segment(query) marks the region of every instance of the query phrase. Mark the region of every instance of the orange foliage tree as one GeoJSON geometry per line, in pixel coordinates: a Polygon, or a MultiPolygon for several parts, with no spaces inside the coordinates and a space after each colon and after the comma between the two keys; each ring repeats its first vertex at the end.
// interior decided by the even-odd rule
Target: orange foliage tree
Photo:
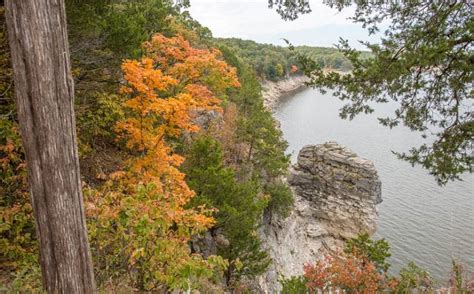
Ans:
{"type": "Polygon", "coordinates": [[[304,276],[306,279],[306,286],[311,293],[318,293],[318,291],[334,290],[338,289],[343,290],[347,293],[366,294],[377,293],[388,288],[393,289],[396,285],[396,280],[389,279],[384,275],[379,272],[374,264],[365,257],[355,254],[341,254],[337,256],[327,256],[323,259],[318,261],[313,265],[305,264],[304,271],[304,276]]]}
{"type": "Polygon", "coordinates": [[[88,215],[98,221],[91,229],[92,239],[97,241],[97,257],[106,256],[100,264],[105,268],[119,267],[123,264],[136,287],[148,290],[164,287],[178,289],[196,288],[200,279],[211,277],[216,266],[222,267],[226,264],[218,258],[204,260],[201,256],[191,254],[188,244],[192,235],[205,231],[214,224],[210,208],[200,207],[196,209],[185,207],[195,193],[186,185],[185,176],[178,168],[185,159],[173,151],[172,143],[184,133],[196,132],[199,128],[194,119],[197,115],[212,111],[221,112],[220,104],[229,88],[239,86],[236,70],[221,60],[220,51],[194,48],[181,36],[168,38],[158,34],[144,44],[145,56],[140,60],[125,60],[122,66],[126,83],[120,91],[128,98],[124,101],[125,117],[117,123],[116,130],[120,139],[124,141],[130,155],[126,170],[112,174],[108,183],[103,187],[107,194],[89,192],[88,215]],[[115,232],[111,238],[104,238],[103,234],[110,234],[110,227],[115,232]],[[109,259],[111,255],[120,256],[118,260],[109,259]]]}

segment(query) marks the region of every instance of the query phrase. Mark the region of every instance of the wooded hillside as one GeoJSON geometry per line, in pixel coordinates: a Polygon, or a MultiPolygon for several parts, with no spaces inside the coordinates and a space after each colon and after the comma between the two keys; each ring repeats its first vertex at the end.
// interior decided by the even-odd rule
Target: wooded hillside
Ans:
{"type": "MultiPolygon", "coordinates": [[[[208,31],[175,6],[161,0],[143,0],[125,3],[121,1],[67,1],[67,15],[75,91],[75,102],[82,182],[95,277],[99,288],[114,291],[120,289],[155,290],[182,289],[214,289],[217,285],[235,289],[243,286],[245,280],[266,270],[269,260],[255,232],[263,214],[285,214],[291,207],[292,197],[282,179],[289,162],[284,153],[286,146],[272,116],[263,106],[260,86],[253,69],[231,49],[221,44],[217,48],[208,31]],[[197,245],[205,236],[222,241],[214,252],[201,252],[197,245]]],[[[36,290],[41,288],[37,241],[29,198],[24,155],[18,129],[17,113],[13,101],[14,86],[12,81],[7,42],[2,10],[2,56],[0,138],[1,181],[1,278],[6,290],[36,290]]]]}
{"type": "MultiPolygon", "coordinates": [[[[253,67],[260,79],[265,79],[275,81],[282,79],[291,74],[298,73],[302,73],[299,69],[301,65],[294,52],[287,47],[277,46],[269,44],[262,44],[247,40],[243,40],[236,38],[219,38],[215,40],[217,44],[222,44],[230,48],[238,56],[253,67]]],[[[335,48],[316,47],[306,46],[296,46],[294,51],[311,58],[322,68],[331,69],[342,71],[346,71],[351,70],[352,66],[347,58],[335,48]]],[[[368,56],[368,52],[363,54],[368,56]]]]}

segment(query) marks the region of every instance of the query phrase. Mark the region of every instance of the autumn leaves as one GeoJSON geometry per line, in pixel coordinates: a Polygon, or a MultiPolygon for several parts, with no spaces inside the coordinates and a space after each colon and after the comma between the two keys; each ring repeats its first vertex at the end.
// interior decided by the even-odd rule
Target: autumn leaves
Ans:
{"type": "Polygon", "coordinates": [[[184,289],[191,287],[193,280],[212,276],[215,269],[223,268],[226,262],[217,256],[206,260],[201,255],[191,254],[188,243],[192,235],[206,231],[216,222],[211,216],[212,208],[206,207],[193,208],[186,205],[195,194],[184,181],[185,175],[178,169],[185,159],[174,151],[171,143],[184,133],[192,133],[200,130],[193,120],[201,112],[220,111],[221,99],[229,88],[239,87],[236,70],[221,60],[220,51],[194,48],[181,36],[168,38],[158,34],[144,44],[145,54],[141,60],[125,60],[122,65],[126,85],[122,87],[121,93],[127,97],[123,105],[126,115],[115,125],[119,140],[123,140],[130,154],[126,170],[114,173],[107,184],[99,190],[89,190],[87,194],[92,207],[100,208],[90,212],[92,242],[95,248],[103,248],[100,259],[105,267],[123,268],[130,275],[132,284],[144,290],[154,289],[158,285],[184,289]]]}
{"type": "MultiPolygon", "coordinates": [[[[223,61],[219,59],[220,52],[216,50],[197,49],[190,46],[189,42],[180,36],[168,38],[158,34],[144,45],[146,52],[145,56],[140,61],[130,60],[125,61],[122,66],[127,84],[120,90],[129,96],[124,105],[128,110],[128,114],[125,119],[117,123],[117,130],[122,138],[126,140],[127,147],[133,152],[140,155],[132,158],[130,164],[130,177],[135,178],[135,183],[153,184],[157,193],[176,203],[174,209],[180,211],[193,195],[184,180],[184,174],[177,169],[185,159],[174,152],[167,142],[168,138],[176,138],[184,132],[196,132],[199,128],[193,121],[193,116],[202,111],[221,110],[220,105],[221,101],[218,97],[224,95],[226,89],[239,86],[235,68],[230,67],[223,61]]],[[[212,219],[201,216],[198,221],[205,227],[212,223],[212,219]]]]}

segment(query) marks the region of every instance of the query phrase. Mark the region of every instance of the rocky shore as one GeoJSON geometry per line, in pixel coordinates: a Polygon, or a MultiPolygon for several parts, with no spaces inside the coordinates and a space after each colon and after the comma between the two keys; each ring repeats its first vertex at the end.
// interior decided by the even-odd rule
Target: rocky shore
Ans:
{"type": "MultiPolygon", "coordinates": [[[[303,274],[303,264],[315,261],[327,254],[343,247],[346,240],[363,232],[371,234],[375,233],[377,214],[376,205],[382,201],[381,194],[381,184],[376,170],[372,162],[359,157],[353,152],[335,142],[329,142],[319,145],[309,145],[302,148],[299,153],[297,163],[290,168],[287,178],[288,183],[293,192],[295,204],[290,216],[284,219],[274,216],[266,216],[259,231],[260,236],[272,260],[268,271],[257,279],[259,293],[277,293],[281,292],[280,279],[303,274]]],[[[306,83],[309,79],[305,76],[292,76],[286,79],[276,82],[266,81],[262,83],[262,92],[265,106],[271,110],[275,108],[281,100],[307,88],[306,83]]]]}
{"type": "Polygon", "coordinates": [[[295,205],[293,210],[289,217],[283,219],[273,216],[267,216],[259,233],[272,259],[269,269],[258,281],[260,292],[265,293],[277,293],[281,290],[279,280],[283,277],[289,277],[303,274],[303,264],[310,262],[314,262],[326,254],[343,246],[345,240],[364,232],[371,234],[375,232],[377,212],[375,206],[381,202],[381,183],[374,166],[370,161],[359,157],[351,151],[335,142],[328,142],[323,144],[306,146],[299,151],[298,161],[289,171],[288,182],[294,193],[295,205]]]}
{"type": "Polygon", "coordinates": [[[305,83],[310,79],[303,75],[294,75],[282,80],[276,82],[270,81],[266,81],[262,82],[262,93],[264,100],[264,104],[268,109],[273,110],[280,100],[281,99],[291,96],[298,92],[303,90],[307,87],[305,83]]]}

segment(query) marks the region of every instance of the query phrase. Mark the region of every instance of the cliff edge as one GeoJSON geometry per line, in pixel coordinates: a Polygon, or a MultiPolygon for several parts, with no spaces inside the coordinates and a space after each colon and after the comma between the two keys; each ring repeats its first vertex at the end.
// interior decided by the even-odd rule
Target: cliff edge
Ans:
{"type": "Polygon", "coordinates": [[[280,99],[293,95],[298,92],[306,88],[307,88],[306,84],[309,80],[309,78],[303,75],[295,75],[276,82],[270,81],[266,81],[262,82],[262,95],[264,99],[264,104],[267,108],[271,110],[276,106],[280,99]]]}
{"type": "Polygon", "coordinates": [[[268,216],[259,233],[273,261],[267,273],[261,276],[259,280],[259,285],[263,293],[278,293],[280,289],[279,279],[283,276],[288,277],[303,274],[303,265],[308,262],[313,262],[332,250],[342,247],[345,240],[363,232],[371,234],[375,232],[377,214],[376,207],[381,201],[381,184],[374,165],[369,161],[359,157],[348,149],[334,142],[329,142],[324,144],[305,146],[300,150],[297,162],[290,170],[288,182],[294,193],[295,205],[291,215],[285,219],[281,219],[268,216]]]}

